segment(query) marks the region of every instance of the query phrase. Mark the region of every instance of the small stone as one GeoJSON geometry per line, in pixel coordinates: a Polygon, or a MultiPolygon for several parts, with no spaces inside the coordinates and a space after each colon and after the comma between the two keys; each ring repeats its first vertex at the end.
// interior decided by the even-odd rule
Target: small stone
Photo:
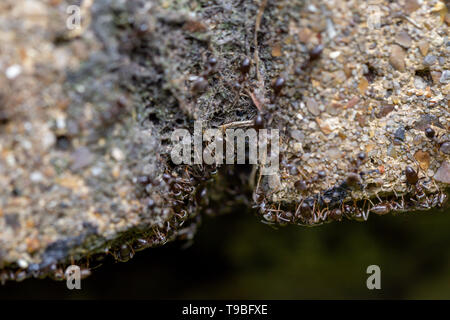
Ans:
{"type": "Polygon", "coordinates": [[[440,82],[440,78],[442,74],[441,72],[435,71],[431,71],[430,73],[434,84],[438,84],[440,82]]]}
{"type": "Polygon", "coordinates": [[[358,88],[361,95],[364,95],[367,89],[368,89],[369,83],[366,77],[364,76],[362,76],[359,83],[358,88]]]}
{"type": "Polygon", "coordinates": [[[404,5],[404,9],[407,14],[410,14],[415,11],[419,9],[420,8],[420,4],[419,4],[418,0],[406,0],[404,5]]]}
{"type": "Polygon", "coordinates": [[[20,268],[24,269],[28,268],[28,263],[27,261],[23,259],[19,259],[18,261],[17,259],[17,263],[20,268]]]}
{"type": "Polygon", "coordinates": [[[440,167],[435,174],[434,177],[435,180],[443,183],[450,184],[450,163],[446,161],[444,161],[441,165],[440,167]]]}
{"type": "Polygon", "coordinates": [[[299,174],[299,172],[296,166],[292,166],[291,168],[290,166],[289,173],[290,175],[295,176],[299,174]]]}
{"type": "Polygon", "coordinates": [[[337,102],[333,102],[327,106],[327,113],[331,114],[332,115],[338,115],[341,111],[343,109],[343,105],[337,102]]]}
{"type": "Polygon", "coordinates": [[[427,87],[427,83],[422,79],[424,78],[419,77],[415,77],[414,81],[414,85],[416,89],[422,90],[426,88],[427,87]]]}
{"type": "Polygon", "coordinates": [[[124,155],[122,151],[118,148],[113,148],[111,152],[111,156],[117,161],[122,161],[124,159],[124,155]]]}
{"type": "Polygon", "coordinates": [[[424,57],[423,64],[428,67],[433,65],[435,64],[437,60],[436,56],[432,55],[428,55],[424,57]]]}
{"type": "Polygon", "coordinates": [[[394,134],[394,143],[400,141],[405,141],[405,128],[403,127],[401,127],[397,129],[394,134]]]}
{"type": "Polygon", "coordinates": [[[37,251],[40,247],[40,243],[38,239],[36,238],[26,238],[25,241],[27,249],[27,252],[31,254],[37,251]]]}
{"type": "Polygon", "coordinates": [[[418,161],[420,166],[422,170],[428,170],[430,164],[431,158],[429,154],[429,153],[419,150],[414,155],[415,159],[418,161]]]}
{"type": "Polygon", "coordinates": [[[90,165],[94,160],[94,156],[89,150],[87,147],[79,147],[72,155],[72,160],[73,162],[71,166],[71,170],[76,171],[90,165]]]}
{"type": "Polygon", "coordinates": [[[419,49],[422,55],[425,56],[427,55],[429,49],[429,45],[428,41],[424,40],[421,40],[418,44],[419,49]]]}
{"type": "Polygon", "coordinates": [[[304,28],[299,31],[298,35],[300,42],[304,43],[308,43],[309,40],[313,34],[313,32],[308,28],[304,28]]]}
{"type": "Polygon", "coordinates": [[[346,108],[352,108],[360,101],[359,97],[356,96],[354,97],[347,103],[346,108]]]}
{"type": "Polygon", "coordinates": [[[450,141],[447,141],[443,143],[440,147],[440,151],[445,154],[449,155],[450,153],[450,141]]]}
{"type": "Polygon", "coordinates": [[[332,52],[331,52],[329,56],[330,56],[331,59],[335,59],[340,56],[341,52],[339,51],[334,51],[332,52]]]}
{"type": "Polygon", "coordinates": [[[301,142],[302,141],[305,139],[305,134],[300,130],[292,130],[291,133],[291,137],[296,140],[301,142]]]}
{"type": "Polygon", "coordinates": [[[30,176],[30,180],[33,182],[39,182],[43,181],[44,178],[41,172],[37,171],[33,171],[35,172],[32,172],[30,176]]]}
{"type": "Polygon", "coordinates": [[[272,47],[272,51],[271,53],[273,57],[278,57],[282,56],[282,52],[281,45],[279,42],[277,43],[272,47]]]}
{"type": "Polygon", "coordinates": [[[307,98],[306,103],[307,108],[309,112],[315,116],[317,116],[321,113],[320,112],[319,106],[315,99],[311,98],[307,98]]]}
{"type": "Polygon", "coordinates": [[[409,48],[411,45],[412,44],[412,40],[408,33],[405,31],[400,31],[396,36],[395,40],[397,44],[398,44],[405,48],[409,48]]]}
{"type": "Polygon", "coordinates": [[[7,68],[5,74],[7,78],[12,80],[13,79],[20,75],[22,71],[22,67],[21,66],[16,64],[17,65],[13,65],[7,68]]]}
{"type": "Polygon", "coordinates": [[[442,76],[441,74],[440,82],[444,84],[450,81],[450,70],[447,70],[443,71],[442,76]]]}
{"type": "Polygon", "coordinates": [[[377,118],[382,118],[384,117],[394,110],[394,105],[384,105],[382,106],[381,106],[379,111],[376,115],[377,118]]]}
{"type": "Polygon", "coordinates": [[[389,60],[391,65],[397,70],[402,72],[405,71],[406,66],[405,65],[405,52],[403,48],[398,45],[392,45],[391,50],[391,52],[389,60]]]}
{"type": "Polygon", "coordinates": [[[326,135],[330,134],[332,131],[329,125],[324,121],[317,117],[316,120],[317,123],[321,131],[326,135]]]}

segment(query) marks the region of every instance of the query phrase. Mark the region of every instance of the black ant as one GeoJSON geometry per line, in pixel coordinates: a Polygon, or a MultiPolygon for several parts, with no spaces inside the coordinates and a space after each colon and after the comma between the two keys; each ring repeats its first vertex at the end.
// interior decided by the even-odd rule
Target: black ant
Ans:
{"type": "Polygon", "coordinates": [[[424,179],[424,177],[419,179],[419,178],[417,171],[412,168],[411,166],[406,166],[404,173],[405,171],[406,182],[408,186],[414,186],[415,190],[415,195],[417,199],[417,201],[413,199],[410,200],[419,204],[419,207],[423,207],[427,209],[431,208],[430,207],[430,201],[427,197],[425,192],[423,188],[424,188],[423,184],[419,183],[420,179],[424,179]],[[423,202],[422,199],[426,199],[423,202]]]}
{"type": "Polygon", "coordinates": [[[424,131],[426,137],[432,141],[436,146],[439,149],[445,154],[450,154],[450,141],[439,141],[442,136],[436,135],[436,133],[434,129],[430,127],[426,127],[424,131]]]}

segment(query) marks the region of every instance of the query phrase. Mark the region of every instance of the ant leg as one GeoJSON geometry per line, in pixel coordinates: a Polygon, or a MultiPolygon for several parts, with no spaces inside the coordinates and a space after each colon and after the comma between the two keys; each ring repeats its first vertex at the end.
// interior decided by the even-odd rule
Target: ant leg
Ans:
{"type": "Polygon", "coordinates": [[[398,198],[398,194],[396,192],[394,188],[393,191],[393,192],[396,198],[398,198]]]}
{"type": "Polygon", "coordinates": [[[379,203],[383,202],[379,196],[377,192],[376,195],[377,199],[381,202],[379,203]]]}
{"type": "Polygon", "coordinates": [[[326,221],[327,220],[328,212],[329,212],[328,209],[324,212],[324,214],[322,218],[323,221],[326,221]]]}

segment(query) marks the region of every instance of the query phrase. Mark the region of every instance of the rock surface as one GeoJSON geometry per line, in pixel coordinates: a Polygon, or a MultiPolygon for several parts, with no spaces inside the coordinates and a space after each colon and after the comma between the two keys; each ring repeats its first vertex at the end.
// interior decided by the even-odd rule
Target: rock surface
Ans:
{"type": "Polygon", "coordinates": [[[255,208],[262,221],[269,224],[315,225],[344,218],[366,220],[369,214],[445,207],[448,191],[448,172],[449,154],[441,151],[450,137],[449,91],[446,76],[450,70],[448,28],[435,1],[410,4],[415,1],[381,2],[379,25],[368,24],[369,8],[366,1],[314,1],[306,7],[302,1],[221,1],[215,4],[185,1],[133,1],[110,0],[82,1],[82,27],[71,30],[66,27],[68,1],[7,1],[0,3],[0,38],[2,42],[0,62],[0,259],[0,281],[48,275],[61,279],[63,266],[73,261],[83,264],[109,254],[119,261],[128,261],[136,251],[175,239],[191,239],[201,218],[201,212],[224,211],[224,201],[238,201],[229,195],[253,193],[246,201],[255,208]],[[259,112],[267,128],[280,129],[280,173],[275,177],[277,188],[269,188],[269,179],[256,168],[194,166],[176,166],[170,161],[171,133],[176,128],[193,129],[193,120],[203,120],[206,127],[217,127],[237,122],[251,124],[259,112]],[[404,173],[407,165],[417,170],[418,183],[408,186],[404,173]],[[426,128],[432,128],[436,133],[432,140],[424,135],[426,128]],[[246,57],[251,62],[248,75],[241,64],[246,57]],[[271,84],[281,77],[285,81],[281,89],[271,84]],[[440,81],[433,81],[433,74],[440,74],[440,81]]]}

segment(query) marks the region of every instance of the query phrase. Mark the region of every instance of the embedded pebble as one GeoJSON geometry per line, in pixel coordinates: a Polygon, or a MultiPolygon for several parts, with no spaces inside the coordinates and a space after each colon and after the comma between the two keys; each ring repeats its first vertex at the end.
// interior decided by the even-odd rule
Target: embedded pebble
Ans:
{"type": "Polygon", "coordinates": [[[111,156],[117,161],[121,161],[125,158],[123,152],[118,148],[113,148],[111,152],[111,156]]]}
{"type": "Polygon", "coordinates": [[[405,31],[400,31],[396,36],[395,40],[397,44],[401,45],[402,47],[409,48],[411,45],[412,44],[412,40],[408,33],[405,31]]]}
{"type": "Polygon", "coordinates": [[[423,63],[424,65],[429,67],[430,66],[434,65],[435,64],[437,60],[436,56],[432,55],[428,55],[424,57],[423,63]]]}
{"type": "Polygon", "coordinates": [[[427,55],[429,49],[429,45],[428,41],[424,40],[421,40],[418,44],[419,49],[422,55],[425,56],[427,55]]]}
{"type": "Polygon", "coordinates": [[[443,72],[441,76],[440,81],[440,82],[444,84],[445,83],[449,82],[450,80],[450,70],[447,70],[443,71],[443,72]]]}
{"type": "Polygon", "coordinates": [[[22,73],[22,67],[19,65],[13,65],[9,67],[6,70],[5,74],[7,78],[11,80],[14,79],[22,73]]]}
{"type": "Polygon", "coordinates": [[[421,150],[418,150],[414,155],[415,159],[418,161],[420,166],[422,170],[428,170],[430,164],[431,158],[429,153],[421,150]]]}
{"type": "Polygon", "coordinates": [[[93,161],[94,160],[94,156],[89,150],[87,147],[80,147],[72,154],[72,158],[73,162],[71,168],[71,170],[76,171],[90,165],[93,161]]]}
{"type": "Polygon", "coordinates": [[[405,65],[405,52],[403,48],[398,45],[392,45],[391,50],[391,52],[389,60],[391,65],[397,70],[402,72],[405,71],[406,66],[405,65]]]}
{"type": "Polygon", "coordinates": [[[448,141],[446,142],[445,142],[441,145],[440,150],[443,153],[449,155],[450,153],[450,142],[448,141]]]}
{"type": "Polygon", "coordinates": [[[446,161],[444,161],[441,165],[439,169],[437,171],[434,176],[434,179],[438,181],[443,183],[450,184],[450,163],[446,161]]]}
{"type": "Polygon", "coordinates": [[[382,118],[389,114],[391,112],[395,109],[393,105],[385,105],[381,106],[379,111],[376,115],[377,118],[382,118]]]}
{"type": "Polygon", "coordinates": [[[427,83],[424,81],[422,77],[415,77],[414,81],[414,85],[416,89],[425,89],[427,87],[427,83]]]}
{"type": "Polygon", "coordinates": [[[315,99],[311,98],[307,98],[306,103],[307,108],[309,112],[315,116],[319,115],[320,113],[319,105],[318,104],[315,99]]]}

